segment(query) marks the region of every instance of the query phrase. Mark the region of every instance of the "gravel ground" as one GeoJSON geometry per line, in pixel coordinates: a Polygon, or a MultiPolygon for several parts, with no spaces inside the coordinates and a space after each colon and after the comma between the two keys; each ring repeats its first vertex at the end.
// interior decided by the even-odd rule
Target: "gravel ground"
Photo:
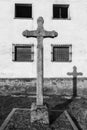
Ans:
{"type": "MultiPolygon", "coordinates": [[[[49,114],[50,122],[49,126],[44,125],[36,123],[35,122],[32,126],[30,123],[30,111],[19,111],[21,112],[16,111],[14,115],[10,121],[7,128],[4,130],[73,130],[69,122],[65,116],[63,112],[66,108],[67,109],[71,116],[73,120],[77,126],[79,130],[87,130],[87,99],[83,98],[79,99],[72,99],[68,100],[59,96],[52,96],[52,97],[45,99],[44,100],[44,104],[46,104],[48,106],[49,110],[49,114]]],[[[36,101],[35,100],[34,98],[21,97],[17,97],[5,96],[7,97],[1,96],[0,99],[0,121],[1,125],[2,123],[7,116],[11,111],[14,108],[30,108],[31,103],[36,101]]]]}
{"type": "Polygon", "coordinates": [[[78,99],[73,100],[73,102],[69,105],[69,109],[68,110],[70,114],[72,117],[72,118],[76,124],[78,126],[79,130],[87,130],[87,99],[81,98],[83,99],[76,100],[78,99]]]}
{"type": "Polygon", "coordinates": [[[50,126],[38,123],[39,122],[36,122],[32,124],[30,122],[30,111],[28,110],[16,110],[16,111],[10,120],[10,122],[9,122],[4,130],[73,130],[73,129],[70,123],[64,113],[64,112],[56,119],[57,120],[53,122],[50,126]]]}

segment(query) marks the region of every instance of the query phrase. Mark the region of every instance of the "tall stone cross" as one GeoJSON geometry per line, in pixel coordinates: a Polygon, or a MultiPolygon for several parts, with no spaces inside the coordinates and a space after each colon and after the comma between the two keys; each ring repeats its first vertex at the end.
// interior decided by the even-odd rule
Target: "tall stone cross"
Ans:
{"type": "Polygon", "coordinates": [[[53,31],[48,31],[44,30],[43,23],[44,25],[44,21],[43,17],[39,17],[37,20],[37,24],[38,24],[37,30],[34,30],[30,31],[26,30],[23,32],[23,36],[27,37],[28,38],[32,37],[37,38],[37,100],[36,98],[37,102],[36,100],[37,105],[43,105],[43,39],[46,38],[53,38],[57,36],[59,34],[57,32],[53,31]]]}
{"type": "Polygon", "coordinates": [[[77,77],[78,75],[82,76],[84,74],[80,72],[77,72],[77,67],[75,65],[73,68],[73,72],[68,72],[67,75],[72,75],[73,77],[73,97],[76,97],[77,95],[77,77]]]}

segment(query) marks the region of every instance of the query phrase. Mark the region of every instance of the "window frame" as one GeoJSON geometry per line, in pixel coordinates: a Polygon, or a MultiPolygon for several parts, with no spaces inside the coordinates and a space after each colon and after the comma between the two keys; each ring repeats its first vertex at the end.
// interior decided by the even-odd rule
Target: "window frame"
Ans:
{"type": "Polygon", "coordinates": [[[68,4],[53,4],[53,15],[52,13],[53,17],[52,15],[53,20],[71,20],[70,15],[70,5],[68,4]],[[68,14],[67,18],[58,17],[60,18],[54,17],[54,6],[57,7],[67,7],[68,8],[67,12],[68,12],[67,16],[68,14]]]}
{"type": "Polygon", "coordinates": [[[51,44],[51,61],[54,62],[62,63],[60,62],[64,63],[68,62],[72,62],[72,44],[61,44],[63,45],[59,44],[60,45],[56,44],[51,44]],[[67,61],[56,61],[58,60],[54,61],[53,58],[53,48],[56,47],[69,47],[69,60],[67,61]]]}
{"type": "Polygon", "coordinates": [[[34,60],[34,44],[12,44],[12,61],[17,62],[33,62],[34,60]],[[28,61],[20,61],[16,60],[16,47],[31,47],[31,59],[28,61]]]}
{"type": "Polygon", "coordinates": [[[14,6],[14,19],[33,19],[33,7],[31,3],[15,3],[14,6]],[[26,5],[31,6],[31,14],[32,12],[31,17],[17,17],[16,14],[16,5],[21,5],[19,6],[26,5]]]}

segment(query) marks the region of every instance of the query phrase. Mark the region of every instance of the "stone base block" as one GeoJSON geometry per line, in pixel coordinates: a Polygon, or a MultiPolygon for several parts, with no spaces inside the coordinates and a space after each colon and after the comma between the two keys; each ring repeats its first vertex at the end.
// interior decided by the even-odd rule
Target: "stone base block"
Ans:
{"type": "Polygon", "coordinates": [[[49,124],[49,115],[47,106],[38,106],[34,103],[32,103],[31,108],[30,116],[31,120],[31,124],[32,123],[36,122],[44,124],[49,124]]]}

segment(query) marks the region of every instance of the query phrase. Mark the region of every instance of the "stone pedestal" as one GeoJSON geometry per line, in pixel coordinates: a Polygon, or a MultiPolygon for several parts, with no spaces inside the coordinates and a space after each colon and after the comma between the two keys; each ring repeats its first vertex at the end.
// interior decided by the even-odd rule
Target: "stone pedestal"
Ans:
{"type": "Polygon", "coordinates": [[[48,110],[47,106],[38,106],[34,103],[31,105],[30,118],[31,123],[37,122],[43,124],[47,124],[48,126],[49,122],[49,117],[48,110]]]}

